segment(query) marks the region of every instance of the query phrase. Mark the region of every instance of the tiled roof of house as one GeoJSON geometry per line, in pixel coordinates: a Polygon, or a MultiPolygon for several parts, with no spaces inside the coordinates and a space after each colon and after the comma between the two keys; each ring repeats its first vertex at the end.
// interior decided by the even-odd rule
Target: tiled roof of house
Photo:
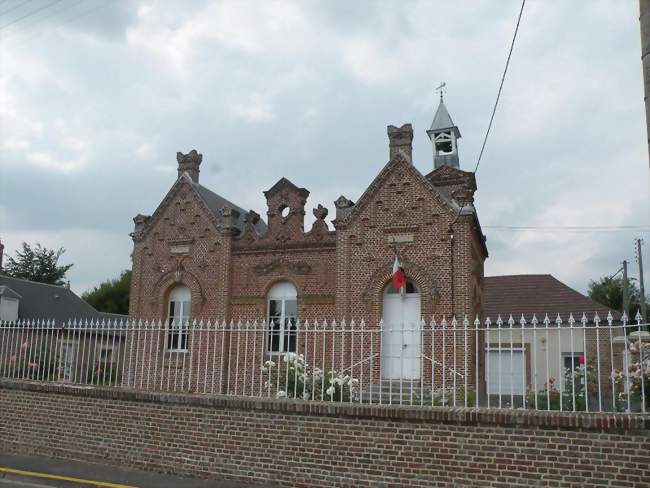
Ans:
{"type": "Polygon", "coordinates": [[[0,287],[7,287],[20,296],[18,315],[20,319],[32,319],[55,320],[58,325],[74,319],[83,320],[94,320],[127,318],[122,315],[99,312],[69,289],[65,287],[41,283],[0,275],[0,287]]]}
{"type": "MultiPolygon", "coordinates": [[[[555,321],[558,313],[566,323],[571,313],[577,322],[581,319],[583,312],[591,322],[596,312],[603,321],[610,311],[608,307],[596,302],[561,282],[551,275],[545,274],[526,274],[522,275],[493,276],[484,278],[484,317],[490,317],[494,322],[499,314],[504,321],[508,319],[511,313],[516,322],[520,320],[522,313],[529,322],[534,314],[541,322],[547,313],[551,321],[555,321]]],[[[616,320],[620,317],[620,312],[612,310],[612,314],[616,320]]]]}

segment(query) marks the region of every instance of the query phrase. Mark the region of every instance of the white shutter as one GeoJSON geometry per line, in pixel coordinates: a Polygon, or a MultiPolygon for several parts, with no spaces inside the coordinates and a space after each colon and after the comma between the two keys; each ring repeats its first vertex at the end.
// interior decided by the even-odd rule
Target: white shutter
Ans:
{"type": "Polygon", "coordinates": [[[525,371],[523,351],[510,351],[509,349],[498,351],[491,350],[486,352],[486,372],[487,390],[488,394],[496,395],[500,394],[505,395],[523,395],[524,379],[525,371]],[[499,385],[499,377],[501,377],[499,385]]]}

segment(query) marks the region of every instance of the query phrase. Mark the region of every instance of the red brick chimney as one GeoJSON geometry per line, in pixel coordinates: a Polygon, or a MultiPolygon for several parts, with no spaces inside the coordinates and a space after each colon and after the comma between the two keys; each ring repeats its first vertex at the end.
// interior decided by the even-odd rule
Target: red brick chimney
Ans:
{"type": "Polygon", "coordinates": [[[180,152],[177,152],[178,169],[178,177],[180,178],[183,173],[187,173],[194,182],[198,183],[199,179],[199,167],[202,161],[202,154],[200,154],[194,149],[187,154],[184,154],[180,152]]]}
{"type": "Polygon", "coordinates": [[[403,152],[406,157],[409,161],[412,161],[412,148],[413,132],[412,125],[408,123],[399,128],[391,125],[387,126],[387,132],[389,140],[389,155],[390,161],[399,151],[403,152]]]}

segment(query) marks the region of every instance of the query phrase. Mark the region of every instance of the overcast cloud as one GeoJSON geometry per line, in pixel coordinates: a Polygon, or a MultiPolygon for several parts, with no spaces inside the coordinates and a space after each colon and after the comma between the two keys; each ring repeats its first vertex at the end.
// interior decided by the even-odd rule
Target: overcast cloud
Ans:
{"type": "MultiPolygon", "coordinates": [[[[425,133],[438,102],[433,89],[440,81],[447,81],[446,103],[461,132],[461,169],[473,170],[493,103],[519,7],[519,0],[310,2],[306,1],[143,1],[63,0],[45,9],[52,0],[36,0],[3,14],[23,1],[9,0],[0,4],[0,236],[11,256],[23,241],[68,249],[62,260],[75,264],[69,274],[74,290],[80,293],[130,266],[132,216],[152,213],[176,178],[176,152],[196,149],[204,155],[200,182],[241,206],[266,214],[262,192],[283,176],[311,191],[309,209],[322,202],[333,216],[333,200],[342,194],[355,201],[387,161],[386,124],[414,123],[414,163],[424,174],[432,169],[431,145],[425,133]],[[12,24],[14,20],[42,7],[40,11],[12,24]]],[[[501,103],[479,172],[476,204],[483,225],[539,226],[648,225],[650,207],[637,0],[528,1],[501,103]]],[[[549,273],[584,292],[590,279],[615,272],[624,258],[634,263],[633,233],[506,232],[485,228],[490,255],[485,274],[549,273]]]]}

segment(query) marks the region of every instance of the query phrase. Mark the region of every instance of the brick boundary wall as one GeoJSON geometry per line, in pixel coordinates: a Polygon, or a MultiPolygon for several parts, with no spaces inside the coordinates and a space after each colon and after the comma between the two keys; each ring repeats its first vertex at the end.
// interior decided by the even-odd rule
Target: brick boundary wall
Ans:
{"type": "Polygon", "coordinates": [[[321,487],[433,487],[576,486],[646,487],[650,486],[650,417],[637,415],[479,410],[336,404],[232,397],[209,397],[68,386],[0,380],[0,451],[51,456],[65,459],[82,460],[199,477],[215,477],[268,486],[321,487]]]}

